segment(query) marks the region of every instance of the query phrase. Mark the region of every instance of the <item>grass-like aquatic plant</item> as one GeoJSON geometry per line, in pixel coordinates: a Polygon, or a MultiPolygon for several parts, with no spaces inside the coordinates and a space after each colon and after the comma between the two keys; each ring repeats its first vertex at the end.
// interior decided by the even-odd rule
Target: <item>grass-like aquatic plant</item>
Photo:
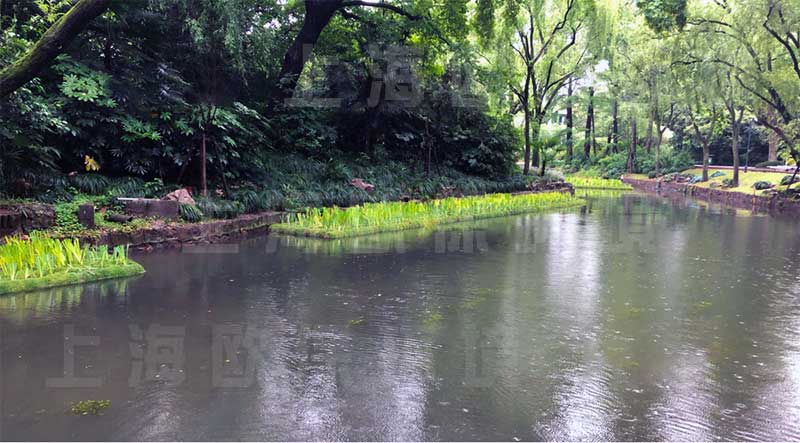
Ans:
{"type": "Polygon", "coordinates": [[[569,176],[564,180],[571,184],[577,189],[592,189],[615,190],[632,190],[633,187],[617,179],[606,179],[594,177],[569,176]]]}
{"type": "Polygon", "coordinates": [[[450,223],[533,212],[544,210],[580,206],[585,202],[568,194],[556,192],[543,193],[515,195],[507,194],[496,194],[459,198],[449,198],[425,201],[372,203],[345,208],[338,207],[309,209],[297,215],[293,221],[274,225],[270,228],[275,232],[296,235],[329,238],[339,238],[427,227],[439,224],[450,223]]]}
{"type": "Polygon", "coordinates": [[[128,249],[123,246],[116,246],[110,254],[107,247],[103,246],[90,247],[81,245],[77,239],[61,240],[35,234],[30,239],[8,238],[4,244],[0,245],[0,294],[38,289],[141,274],[145,271],[141,266],[128,258],[128,249]]]}

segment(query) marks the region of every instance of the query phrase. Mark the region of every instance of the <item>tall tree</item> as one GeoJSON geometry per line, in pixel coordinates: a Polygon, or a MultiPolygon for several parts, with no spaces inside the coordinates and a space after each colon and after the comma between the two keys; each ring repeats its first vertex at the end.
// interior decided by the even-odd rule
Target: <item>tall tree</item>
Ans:
{"type": "Polygon", "coordinates": [[[525,138],[523,173],[528,175],[531,167],[532,151],[535,157],[533,163],[538,163],[538,143],[536,153],[532,149],[532,145],[538,141],[541,127],[545,117],[552,109],[560,95],[560,91],[569,78],[576,74],[584,61],[585,51],[580,50],[578,41],[579,33],[584,26],[592,7],[591,3],[584,0],[568,0],[564,1],[546,0],[529,0],[520,8],[521,14],[513,18],[512,25],[507,35],[515,37],[510,41],[510,47],[517,56],[522,69],[521,80],[512,79],[509,83],[509,87],[518,102],[523,113],[525,138]]]}

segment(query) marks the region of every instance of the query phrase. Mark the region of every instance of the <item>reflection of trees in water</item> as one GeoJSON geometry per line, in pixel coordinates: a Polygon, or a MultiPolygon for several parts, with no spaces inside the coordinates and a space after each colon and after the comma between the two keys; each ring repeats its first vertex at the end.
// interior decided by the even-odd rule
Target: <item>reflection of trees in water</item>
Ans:
{"type": "Polygon", "coordinates": [[[0,317],[17,322],[24,322],[34,317],[45,316],[51,313],[70,311],[81,305],[92,307],[97,304],[108,303],[117,303],[127,295],[128,279],[119,279],[82,285],[66,286],[31,292],[0,296],[0,317]]]}

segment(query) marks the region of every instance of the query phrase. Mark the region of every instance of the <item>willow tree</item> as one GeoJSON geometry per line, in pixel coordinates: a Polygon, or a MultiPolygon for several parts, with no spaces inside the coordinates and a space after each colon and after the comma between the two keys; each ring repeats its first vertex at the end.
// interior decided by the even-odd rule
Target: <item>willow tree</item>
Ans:
{"type": "Polygon", "coordinates": [[[594,0],[508,0],[503,5],[497,41],[494,47],[496,51],[496,68],[503,72],[508,90],[516,103],[514,110],[522,113],[524,140],[524,160],[523,173],[529,175],[532,163],[539,164],[539,153],[538,138],[545,118],[555,105],[560,97],[562,89],[570,78],[578,75],[587,59],[586,40],[590,22],[595,10],[594,0]]]}
{"type": "Polygon", "coordinates": [[[796,161],[800,160],[800,154],[798,150],[800,107],[797,92],[800,87],[800,0],[740,0],[735,2],[699,3],[690,7],[688,17],[689,30],[717,44],[718,53],[701,55],[689,53],[684,57],[687,62],[719,65],[730,73],[731,77],[741,91],[740,100],[757,119],[760,124],[768,128],[780,139],[786,150],[787,155],[796,161]],[[739,57],[731,58],[732,53],[739,53],[739,57]]]}

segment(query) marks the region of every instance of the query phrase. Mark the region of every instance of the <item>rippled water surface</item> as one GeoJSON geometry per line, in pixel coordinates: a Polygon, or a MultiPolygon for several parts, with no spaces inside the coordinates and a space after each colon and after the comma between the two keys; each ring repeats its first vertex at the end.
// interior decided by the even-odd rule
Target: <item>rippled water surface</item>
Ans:
{"type": "Polygon", "coordinates": [[[633,195],[592,196],[584,210],[496,219],[434,232],[418,231],[334,242],[273,237],[138,256],[148,274],[135,279],[0,298],[0,439],[187,440],[553,440],[788,440],[800,440],[800,285],[798,279],[799,226],[797,222],[633,195]],[[68,412],[72,401],[107,398],[112,403],[102,416],[75,416],[68,412]]]}

